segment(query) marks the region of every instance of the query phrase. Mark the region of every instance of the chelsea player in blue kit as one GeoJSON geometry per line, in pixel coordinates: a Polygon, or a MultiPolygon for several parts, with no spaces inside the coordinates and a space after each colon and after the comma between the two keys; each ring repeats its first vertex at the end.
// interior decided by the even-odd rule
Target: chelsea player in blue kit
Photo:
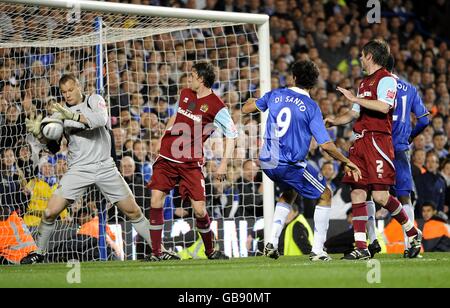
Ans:
{"type": "Polygon", "coordinates": [[[280,186],[283,192],[276,205],[271,232],[271,237],[267,242],[264,252],[266,256],[275,259],[279,258],[278,242],[288,215],[298,194],[309,199],[319,199],[314,216],[314,241],[310,257],[310,261],[327,261],[332,260],[323,249],[328,229],[331,206],[332,190],[326,186],[326,181],[320,173],[306,163],[312,137],[314,137],[321,148],[331,156],[345,164],[346,172],[353,175],[356,182],[360,179],[361,173],[357,166],[339,152],[335,145],[331,140],[325,127],[321,110],[315,101],[311,99],[309,91],[316,85],[319,73],[316,65],[310,61],[299,61],[293,65],[292,71],[296,87],[274,90],[269,92],[259,99],[250,98],[242,109],[243,113],[249,113],[269,110],[265,140],[260,156],[261,167],[266,175],[280,186]]]}
{"type": "MultiPolygon", "coordinates": [[[[397,92],[395,110],[393,116],[393,127],[392,132],[395,155],[394,165],[396,170],[396,183],[394,189],[395,194],[401,203],[410,220],[414,222],[414,208],[411,201],[411,193],[413,190],[413,181],[410,160],[409,146],[413,139],[417,136],[429,125],[428,112],[421,99],[415,87],[403,80],[397,78],[397,92]],[[411,111],[417,119],[416,126],[412,129],[410,118],[411,111]]],[[[375,217],[375,203],[371,202],[367,202],[368,208],[369,220],[367,226],[369,240],[372,246],[378,246],[377,244],[373,245],[376,240],[375,217]]],[[[386,69],[392,73],[394,66],[394,59],[391,54],[386,69]]],[[[409,243],[408,238],[405,233],[405,257],[409,257],[407,251],[409,247],[409,243]]],[[[371,254],[381,251],[381,248],[374,250],[374,252],[372,247],[371,254]]]]}

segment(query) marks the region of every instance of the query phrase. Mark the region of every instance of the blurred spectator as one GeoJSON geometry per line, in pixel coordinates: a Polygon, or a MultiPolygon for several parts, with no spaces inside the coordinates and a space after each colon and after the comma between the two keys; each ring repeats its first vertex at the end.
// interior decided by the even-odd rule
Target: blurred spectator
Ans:
{"type": "Polygon", "coordinates": [[[440,160],[446,158],[449,153],[447,149],[446,150],[447,144],[447,137],[442,131],[438,131],[434,134],[433,139],[433,145],[434,147],[433,151],[435,151],[438,155],[440,160]]]}
{"type": "Polygon", "coordinates": [[[299,209],[295,203],[292,207],[292,209],[288,215],[285,226],[280,236],[280,243],[279,250],[281,255],[288,256],[292,256],[309,255],[311,252],[313,241],[313,232],[308,222],[303,215],[299,213],[299,209]]]}
{"type": "MultiPolygon", "coordinates": [[[[418,196],[417,205],[418,205],[417,209],[420,211],[421,206],[426,202],[430,202],[431,201],[435,203],[438,211],[443,211],[444,209],[445,194],[447,186],[445,180],[438,171],[439,167],[439,157],[435,152],[431,151],[432,152],[427,153],[425,167],[427,171],[416,179],[416,185],[418,196]]],[[[418,217],[422,214],[419,212],[418,217]]]]}
{"type": "Polygon", "coordinates": [[[20,261],[29,254],[37,250],[36,244],[23,220],[13,211],[9,211],[8,208],[0,206],[0,265],[20,264],[20,261]]]}
{"type": "Polygon", "coordinates": [[[263,217],[263,204],[262,185],[256,182],[255,181],[259,171],[258,165],[252,160],[246,160],[243,165],[243,173],[242,177],[238,179],[235,185],[235,189],[239,192],[239,208],[237,212],[236,216],[263,217]]]}
{"type": "Polygon", "coordinates": [[[150,180],[153,172],[152,169],[152,163],[149,161],[148,156],[148,151],[147,144],[143,141],[139,140],[135,140],[133,144],[133,154],[136,164],[136,169],[138,173],[142,175],[145,184],[147,184],[150,180]]]}
{"type": "MultiPolygon", "coordinates": [[[[48,204],[50,198],[58,186],[58,179],[54,173],[54,167],[47,157],[42,157],[39,166],[39,172],[38,177],[31,179],[26,186],[25,190],[30,196],[30,200],[24,218],[25,224],[29,227],[37,228],[41,222],[41,218],[48,204]]],[[[59,218],[64,219],[68,217],[68,213],[65,209],[61,214],[59,218]]]]}
{"type": "Polygon", "coordinates": [[[28,143],[23,142],[23,143],[18,144],[18,148],[16,156],[17,158],[17,165],[18,167],[24,174],[25,179],[29,179],[32,178],[37,175],[39,169],[35,167],[31,157],[32,155],[31,149],[28,143]]]}
{"type": "Polygon", "coordinates": [[[450,252],[450,227],[448,224],[446,215],[442,215],[442,213],[438,213],[436,206],[433,202],[427,202],[422,205],[422,216],[425,222],[423,228],[423,245],[425,252],[450,252]]]}
{"type": "Polygon", "coordinates": [[[414,181],[416,182],[420,175],[426,173],[425,164],[426,156],[426,152],[422,149],[418,149],[413,152],[412,161],[412,173],[414,181]]]}
{"type": "Polygon", "coordinates": [[[1,126],[0,133],[0,149],[15,148],[17,143],[20,139],[24,138],[26,134],[26,130],[24,116],[20,111],[17,105],[13,105],[7,106],[5,114],[5,124],[1,126]]]}
{"type": "Polygon", "coordinates": [[[17,166],[16,158],[13,149],[7,149],[2,151],[0,156],[1,160],[0,167],[0,195],[2,207],[8,207],[12,211],[17,211],[20,217],[23,215],[29,200],[24,191],[25,187],[27,183],[23,173],[17,166]]]}
{"type": "Polygon", "coordinates": [[[121,173],[125,180],[128,184],[135,197],[137,203],[141,208],[145,214],[146,217],[149,217],[150,201],[150,194],[149,190],[145,188],[144,182],[142,176],[138,173],[136,173],[136,165],[134,161],[131,157],[126,156],[121,159],[120,169],[121,173]]]}

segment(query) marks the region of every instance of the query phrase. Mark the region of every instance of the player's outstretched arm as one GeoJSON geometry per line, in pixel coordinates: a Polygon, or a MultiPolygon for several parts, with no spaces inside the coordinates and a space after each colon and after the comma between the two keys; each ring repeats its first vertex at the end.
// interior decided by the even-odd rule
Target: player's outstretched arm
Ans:
{"type": "Polygon", "coordinates": [[[355,119],[359,117],[359,113],[353,110],[351,110],[346,113],[340,116],[334,118],[332,117],[328,117],[324,119],[324,123],[326,127],[338,126],[345,125],[351,122],[355,119]]]}
{"type": "MultiPolygon", "coordinates": [[[[347,99],[354,103],[358,104],[363,107],[367,109],[380,112],[385,114],[389,113],[390,110],[392,106],[388,103],[384,101],[377,99],[379,100],[370,100],[357,97],[350,91],[346,89],[337,86],[337,90],[343,94],[347,99]]],[[[392,92],[393,94],[392,99],[395,98],[395,92],[392,92]]]]}
{"type": "Polygon", "coordinates": [[[360,169],[352,162],[339,151],[334,143],[330,141],[320,145],[321,148],[326,152],[333,158],[340,161],[345,164],[346,171],[347,173],[352,175],[356,182],[361,178],[362,178],[362,175],[360,169]]]}
{"type": "Polygon", "coordinates": [[[243,107],[242,109],[242,113],[247,114],[253,113],[259,111],[256,104],[257,99],[255,98],[249,98],[246,103],[243,107]]]}

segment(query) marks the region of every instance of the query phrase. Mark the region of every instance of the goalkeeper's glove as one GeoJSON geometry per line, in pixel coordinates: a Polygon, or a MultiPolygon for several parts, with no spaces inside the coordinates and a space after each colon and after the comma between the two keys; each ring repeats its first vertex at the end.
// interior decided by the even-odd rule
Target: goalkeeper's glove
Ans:
{"type": "Polygon", "coordinates": [[[26,124],[27,131],[32,134],[34,134],[32,135],[38,139],[41,139],[42,137],[41,129],[42,115],[38,115],[37,118],[33,119],[28,119],[28,118],[25,120],[26,124]]]}
{"type": "Polygon", "coordinates": [[[53,104],[53,106],[52,111],[60,114],[60,117],[58,117],[62,120],[72,120],[78,122],[80,122],[79,121],[81,114],[76,112],[71,111],[70,109],[61,105],[57,103],[55,104],[53,104]]]}

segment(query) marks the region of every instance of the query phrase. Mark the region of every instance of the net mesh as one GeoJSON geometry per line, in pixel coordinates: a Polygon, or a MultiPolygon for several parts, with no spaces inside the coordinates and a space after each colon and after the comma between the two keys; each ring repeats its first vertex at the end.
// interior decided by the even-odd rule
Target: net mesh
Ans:
{"type": "MultiPolygon", "coordinates": [[[[150,191],[145,187],[152,175],[152,165],[158,154],[158,142],[169,118],[175,114],[179,91],[189,86],[187,76],[196,60],[210,60],[216,69],[216,81],[212,88],[226,103],[239,130],[239,135],[233,159],[230,163],[227,182],[221,183],[213,179],[223,152],[225,139],[217,132],[205,143],[207,207],[213,222],[217,245],[230,256],[238,257],[254,254],[255,246],[247,242],[247,236],[260,227],[263,211],[262,182],[257,160],[260,138],[259,120],[253,116],[243,117],[240,111],[241,105],[248,97],[259,97],[258,40],[255,25],[222,23],[197,20],[106,14],[0,3],[0,119],[1,127],[0,148],[1,156],[0,256],[13,263],[34,249],[26,235],[31,232],[35,239],[40,219],[52,193],[67,170],[67,142],[63,139],[61,150],[57,155],[52,155],[30,135],[26,133],[25,119],[41,114],[45,116],[51,114],[51,104],[62,100],[58,85],[59,78],[66,73],[73,73],[78,77],[86,94],[96,93],[98,74],[96,45],[100,43],[99,33],[95,32],[95,18],[102,17],[103,24],[102,39],[103,52],[102,77],[104,83],[103,95],[108,104],[119,170],[129,185],[145,215],[149,217],[150,191]],[[26,243],[30,248],[19,250],[14,259],[8,248],[26,243]],[[23,223],[13,228],[12,216],[17,214],[23,223]]],[[[57,229],[50,240],[48,262],[60,262],[72,259],[87,260],[99,260],[99,213],[104,207],[107,215],[107,247],[109,259],[140,259],[149,253],[149,248],[135,232],[126,218],[100,194],[93,186],[80,200],[76,200],[57,220],[57,229]]],[[[176,187],[165,201],[165,221],[164,242],[167,248],[178,252],[185,258],[204,257],[198,234],[194,231],[193,214],[188,204],[182,202],[176,187]]]]}

